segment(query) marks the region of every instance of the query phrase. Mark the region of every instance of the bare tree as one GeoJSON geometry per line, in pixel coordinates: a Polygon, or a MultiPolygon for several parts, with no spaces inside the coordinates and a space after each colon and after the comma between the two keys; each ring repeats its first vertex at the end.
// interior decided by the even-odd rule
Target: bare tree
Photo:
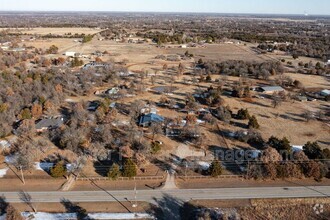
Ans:
{"type": "Polygon", "coordinates": [[[154,141],[155,137],[160,134],[163,134],[163,129],[161,124],[159,123],[152,123],[151,127],[150,125],[150,130],[152,134],[152,141],[154,141]]]}

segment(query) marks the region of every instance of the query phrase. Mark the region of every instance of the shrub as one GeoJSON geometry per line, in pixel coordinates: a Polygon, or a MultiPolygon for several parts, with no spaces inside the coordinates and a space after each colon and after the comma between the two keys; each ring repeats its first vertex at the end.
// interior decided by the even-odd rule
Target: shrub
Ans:
{"type": "Polygon", "coordinates": [[[136,176],[137,174],[137,169],[136,165],[131,159],[127,159],[124,164],[123,172],[123,176],[126,177],[131,177],[129,178],[136,176]]]}
{"type": "Polygon", "coordinates": [[[64,176],[66,173],[66,167],[65,167],[63,162],[60,162],[58,163],[53,167],[50,169],[50,175],[55,178],[59,178],[64,176]]]}
{"type": "Polygon", "coordinates": [[[151,153],[154,154],[158,153],[161,149],[161,145],[160,144],[156,142],[152,142],[151,145],[151,153]]]}
{"type": "Polygon", "coordinates": [[[107,175],[109,179],[115,180],[119,178],[117,177],[119,177],[121,173],[120,172],[120,168],[118,164],[114,163],[111,167],[107,175]]]}
{"type": "Polygon", "coordinates": [[[23,220],[23,217],[22,217],[20,212],[14,208],[11,204],[9,204],[6,209],[6,220],[23,220]]]}

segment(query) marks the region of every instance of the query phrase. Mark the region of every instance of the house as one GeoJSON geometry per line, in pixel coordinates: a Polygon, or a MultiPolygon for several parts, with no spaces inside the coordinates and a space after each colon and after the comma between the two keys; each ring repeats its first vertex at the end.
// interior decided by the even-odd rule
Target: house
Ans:
{"type": "Polygon", "coordinates": [[[114,88],[108,89],[105,93],[109,95],[114,95],[118,93],[119,92],[119,88],[115,87],[114,88]]]}
{"type": "Polygon", "coordinates": [[[42,119],[35,124],[36,131],[38,132],[42,132],[49,129],[52,129],[60,127],[64,122],[64,118],[62,117],[56,117],[58,118],[54,118],[42,119]]]}
{"type": "Polygon", "coordinates": [[[84,65],[82,69],[86,70],[90,68],[104,68],[109,66],[109,64],[103,63],[91,62],[89,63],[84,65]]]}
{"type": "Polygon", "coordinates": [[[280,92],[285,91],[282,87],[278,86],[263,86],[265,87],[260,87],[259,90],[260,91],[263,93],[268,94],[273,94],[275,92],[280,92]]]}
{"type": "Polygon", "coordinates": [[[80,54],[76,52],[71,52],[67,51],[69,52],[65,52],[65,56],[70,57],[79,57],[80,54]]]}
{"type": "Polygon", "coordinates": [[[139,122],[139,126],[141,126],[145,127],[149,126],[153,123],[160,123],[164,122],[164,118],[162,116],[152,113],[151,113],[144,115],[140,116],[139,122]]]}
{"type": "Polygon", "coordinates": [[[304,101],[308,101],[308,98],[305,96],[297,96],[297,100],[303,102],[304,101]]]}
{"type": "Polygon", "coordinates": [[[325,89],[321,91],[320,94],[322,96],[327,97],[325,96],[330,96],[330,90],[326,89],[325,89]]]}

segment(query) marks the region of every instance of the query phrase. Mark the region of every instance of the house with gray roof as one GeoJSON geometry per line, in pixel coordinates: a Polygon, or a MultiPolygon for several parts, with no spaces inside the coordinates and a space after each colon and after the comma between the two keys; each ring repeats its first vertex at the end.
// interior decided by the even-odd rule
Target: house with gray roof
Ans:
{"type": "Polygon", "coordinates": [[[63,117],[58,117],[56,118],[52,118],[42,119],[38,121],[35,125],[36,130],[37,132],[41,132],[45,131],[49,129],[52,129],[60,127],[64,122],[64,121],[63,117]]]}
{"type": "Polygon", "coordinates": [[[260,87],[260,89],[259,90],[263,93],[267,94],[271,94],[275,92],[279,92],[286,91],[280,86],[263,86],[265,87],[260,87]]]}

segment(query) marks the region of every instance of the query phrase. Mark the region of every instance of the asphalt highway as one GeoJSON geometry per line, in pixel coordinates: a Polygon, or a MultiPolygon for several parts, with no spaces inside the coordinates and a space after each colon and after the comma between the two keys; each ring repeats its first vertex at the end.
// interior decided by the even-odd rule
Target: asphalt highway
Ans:
{"type": "Polygon", "coordinates": [[[7,202],[22,202],[30,197],[32,202],[59,202],[65,199],[69,200],[72,202],[103,202],[126,201],[135,201],[135,194],[137,201],[153,202],[167,197],[175,199],[182,202],[192,200],[202,200],[225,199],[241,199],[264,198],[297,198],[320,197],[330,197],[330,186],[310,186],[306,187],[261,187],[239,188],[200,189],[172,189],[168,190],[164,189],[158,190],[141,190],[105,191],[69,191],[35,192],[25,192],[25,196],[22,192],[0,192],[0,196],[4,197],[7,202]]]}

